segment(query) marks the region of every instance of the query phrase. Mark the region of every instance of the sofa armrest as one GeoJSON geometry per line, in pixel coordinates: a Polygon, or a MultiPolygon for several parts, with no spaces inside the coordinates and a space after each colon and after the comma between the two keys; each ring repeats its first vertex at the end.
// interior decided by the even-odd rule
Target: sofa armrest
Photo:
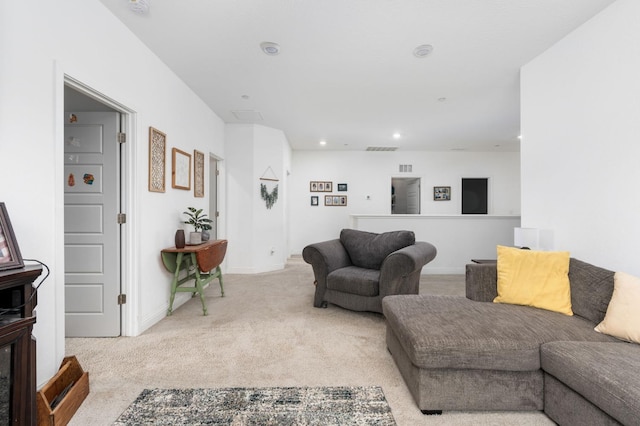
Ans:
{"type": "Polygon", "coordinates": [[[351,260],[346,250],[338,238],[334,240],[311,244],[305,247],[302,254],[305,261],[313,266],[315,271],[316,265],[326,269],[327,274],[337,269],[342,268],[347,266],[351,266],[351,260]]]}
{"type": "Polygon", "coordinates": [[[399,288],[404,284],[414,281],[411,285],[419,285],[419,278],[416,280],[406,280],[413,275],[419,275],[423,267],[435,258],[438,250],[432,244],[425,242],[416,242],[415,244],[405,247],[390,254],[386,257],[381,266],[380,275],[380,294],[383,296],[390,294],[409,294],[418,292],[411,289],[405,289],[399,288]]]}
{"type": "Polygon", "coordinates": [[[309,245],[304,248],[302,253],[304,261],[312,266],[314,274],[316,288],[314,302],[314,306],[318,307],[322,306],[323,301],[326,288],[326,281],[328,274],[337,269],[349,266],[351,266],[351,260],[346,250],[338,238],[336,239],[309,245]]]}
{"type": "Polygon", "coordinates": [[[466,297],[472,300],[484,302],[492,302],[497,295],[497,266],[494,262],[489,264],[466,264],[466,271],[465,285],[466,293],[466,297]]]}

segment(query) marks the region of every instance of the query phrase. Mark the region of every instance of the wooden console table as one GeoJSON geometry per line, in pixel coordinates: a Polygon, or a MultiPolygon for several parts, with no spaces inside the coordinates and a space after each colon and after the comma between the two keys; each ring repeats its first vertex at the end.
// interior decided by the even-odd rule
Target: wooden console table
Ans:
{"type": "Polygon", "coordinates": [[[164,266],[170,272],[174,274],[171,285],[170,302],[167,315],[171,315],[176,292],[191,292],[193,297],[197,293],[200,297],[203,309],[203,315],[208,315],[203,292],[204,287],[214,279],[218,277],[222,295],[224,298],[222,275],[220,266],[226,253],[227,240],[213,240],[197,245],[189,245],[182,248],[171,247],[162,250],[161,255],[164,266]],[[194,280],[193,287],[182,287],[182,285],[190,280],[194,280]],[[185,276],[180,279],[181,271],[185,271],[185,276]]]}

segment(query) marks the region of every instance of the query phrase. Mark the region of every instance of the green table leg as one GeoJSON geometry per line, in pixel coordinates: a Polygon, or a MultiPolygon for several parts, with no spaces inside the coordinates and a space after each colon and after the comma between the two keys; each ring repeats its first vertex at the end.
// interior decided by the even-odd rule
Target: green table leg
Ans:
{"type": "Polygon", "coordinates": [[[169,317],[172,313],[172,309],[179,280],[179,274],[181,269],[181,265],[183,257],[183,253],[177,253],[175,266],[174,277],[171,284],[170,302],[167,314],[169,317]]]}
{"type": "MultiPolygon", "coordinates": [[[[201,279],[199,268],[197,265],[197,262],[195,253],[191,253],[192,260],[192,264],[196,266],[195,269],[195,290],[199,294],[201,301],[203,309],[203,316],[209,315],[208,314],[205,302],[204,293],[204,288],[203,286],[207,281],[201,279]]],[[[195,296],[195,291],[194,293],[195,296]]]]}
{"type": "Polygon", "coordinates": [[[217,266],[216,269],[216,274],[219,280],[220,287],[221,291],[221,296],[224,297],[224,290],[222,276],[221,270],[220,266],[217,266]]]}

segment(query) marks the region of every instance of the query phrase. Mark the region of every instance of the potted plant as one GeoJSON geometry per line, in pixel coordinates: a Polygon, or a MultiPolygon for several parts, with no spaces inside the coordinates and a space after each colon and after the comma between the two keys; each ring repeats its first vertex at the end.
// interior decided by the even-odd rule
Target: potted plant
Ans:
{"type": "Polygon", "coordinates": [[[188,207],[188,211],[182,212],[189,218],[183,223],[194,226],[194,231],[190,235],[190,244],[198,244],[209,239],[208,231],[212,229],[211,223],[214,221],[206,217],[207,215],[202,213],[203,209],[197,209],[193,207],[188,207]]]}

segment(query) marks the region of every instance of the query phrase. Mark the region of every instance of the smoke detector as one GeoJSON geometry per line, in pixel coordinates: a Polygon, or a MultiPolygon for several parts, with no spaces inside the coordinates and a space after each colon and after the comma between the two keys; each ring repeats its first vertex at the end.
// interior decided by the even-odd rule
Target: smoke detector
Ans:
{"type": "Polygon", "coordinates": [[[280,48],[279,44],[271,42],[262,42],[260,45],[261,50],[266,54],[272,56],[278,55],[280,52],[280,48]]]}
{"type": "Polygon", "coordinates": [[[419,58],[423,58],[429,55],[433,50],[433,46],[428,44],[424,44],[426,45],[421,45],[415,48],[413,52],[414,56],[415,56],[419,58]]]}
{"type": "Polygon", "coordinates": [[[135,13],[139,14],[143,14],[148,13],[150,0],[128,0],[129,9],[135,13]]]}

